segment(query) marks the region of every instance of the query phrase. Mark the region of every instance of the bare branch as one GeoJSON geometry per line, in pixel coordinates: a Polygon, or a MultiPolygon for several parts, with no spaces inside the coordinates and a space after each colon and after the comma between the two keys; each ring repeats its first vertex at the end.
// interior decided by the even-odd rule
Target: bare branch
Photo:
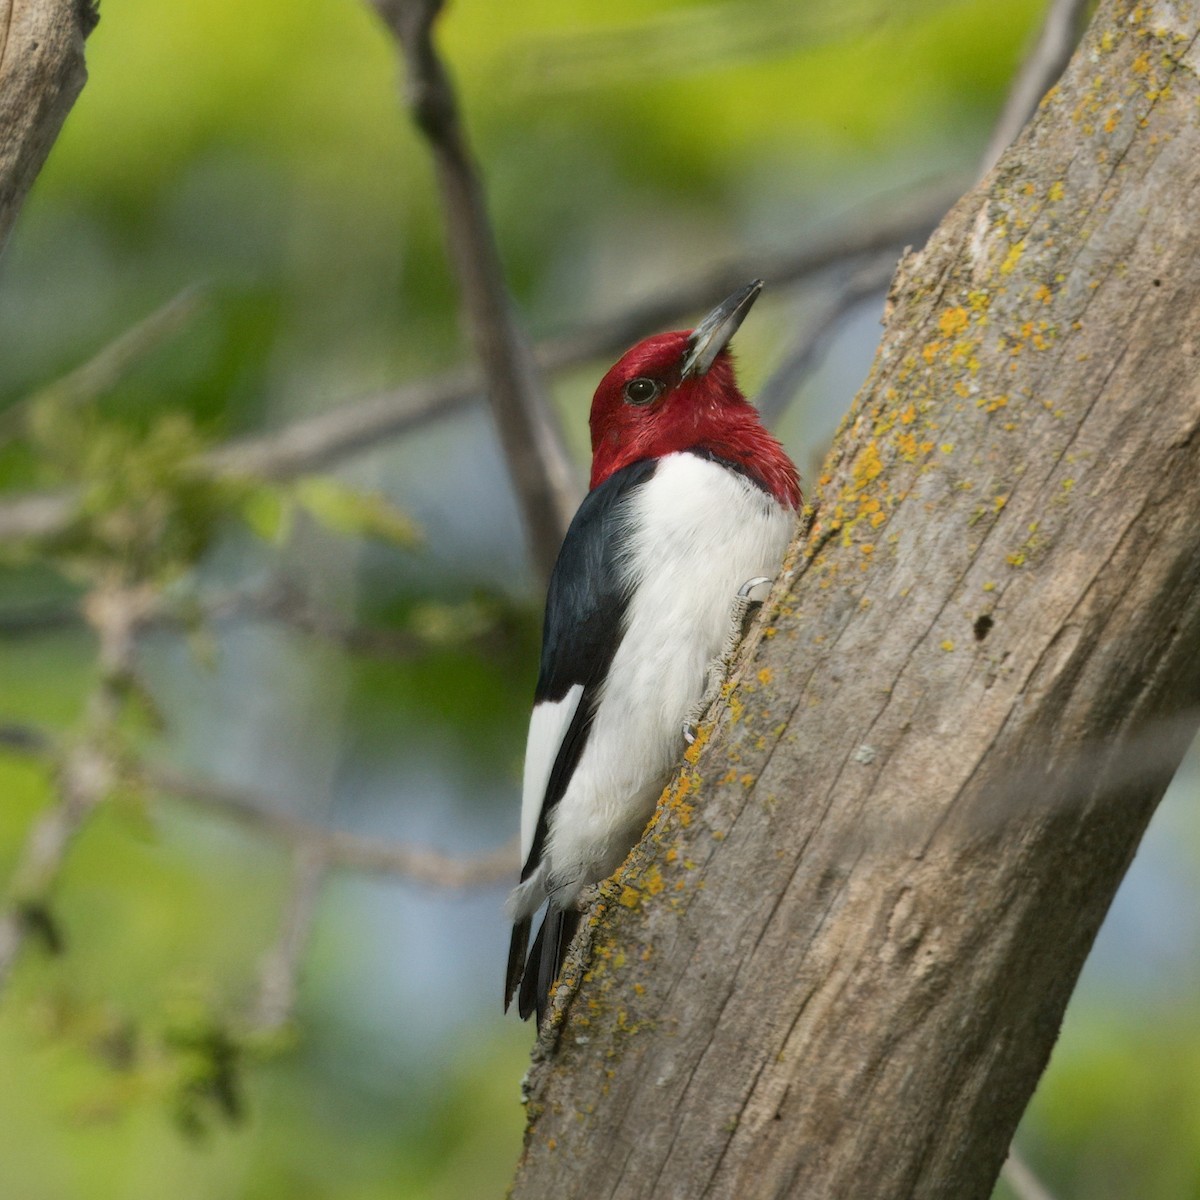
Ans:
{"type": "MultiPolygon", "coordinates": [[[[557,371],[618,353],[649,332],[682,323],[690,314],[705,310],[750,278],[762,277],[769,285],[795,284],[847,261],[921,242],[957,196],[960,189],[943,183],[895,205],[886,213],[856,213],[851,220],[792,249],[753,251],[574,330],[545,340],[535,347],[535,359],[544,370],[557,371]]],[[[477,371],[459,368],[421,382],[342,404],[274,432],[241,439],[211,453],[206,460],[214,470],[279,479],[328,467],[383,440],[400,436],[433,420],[462,412],[481,393],[477,371]]]]}
{"type": "Polygon", "coordinates": [[[1018,136],[1035,110],[1041,98],[1062,74],[1083,32],[1087,16],[1088,0],[1049,0],[1047,13],[1036,42],[1022,64],[1013,82],[980,164],[980,176],[985,175],[1018,136]]]}
{"type": "MultiPolygon", "coordinates": [[[[137,627],[149,609],[151,598],[147,590],[114,585],[97,588],[85,601],[84,614],[99,636],[99,678],[86,703],[81,733],[62,761],[58,779],[59,801],[35,821],[24,847],[10,886],[8,899],[0,918],[0,990],[4,985],[31,928],[53,929],[48,904],[72,843],[94,809],[113,786],[117,773],[110,748],[123,705],[123,688],[133,675],[137,627]]],[[[45,753],[49,743],[36,733],[16,736],[17,727],[9,727],[8,748],[45,753]]]]}
{"type": "Polygon", "coordinates": [[[487,212],[482,182],[469,149],[452,82],[433,42],[433,25],[441,9],[441,0],[372,0],[402,47],[408,75],[408,98],[414,122],[430,144],[442,198],[450,252],[461,291],[470,335],[488,383],[488,394],[501,443],[523,515],[535,567],[547,579],[579,497],[579,485],[550,401],[542,384],[526,334],[520,324],[508,289],[487,212]]]}
{"type": "Polygon", "coordinates": [[[85,82],[84,41],[99,19],[94,0],[0,0],[0,249],[1,253],[27,193],[44,163],[68,113],[85,82]]]}
{"type": "Polygon", "coordinates": [[[204,302],[204,291],[196,285],[189,285],[157,309],[105,345],[87,361],[63,377],[43,387],[0,414],[0,446],[20,435],[34,406],[46,399],[53,399],[72,407],[87,403],[111,390],[132,367],[164,342],[179,332],[192,320],[204,302]]]}
{"type": "Polygon", "coordinates": [[[881,298],[896,270],[896,259],[891,253],[865,265],[831,295],[805,324],[779,364],[757,395],[755,401],[765,423],[769,428],[778,422],[805,379],[818,363],[834,332],[851,310],[877,292],[881,298]]]}
{"type": "Polygon", "coordinates": [[[249,829],[295,847],[307,847],[317,852],[329,867],[349,869],[367,873],[400,876],[417,883],[449,890],[460,890],[484,886],[511,879],[518,868],[518,845],[516,839],[494,850],[470,859],[454,858],[431,849],[392,842],[323,827],[285,813],[282,804],[219,784],[187,777],[170,768],[156,765],[144,768],[143,779],[157,789],[217,813],[249,829]]]}
{"type": "MultiPolygon", "coordinates": [[[[351,655],[395,661],[409,661],[432,652],[453,636],[455,648],[477,648],[493,654],[512,642],[512,616],[501,600],[471,599],[452,605],[433,604],[410,612],[407,623],[398,627],[356,624],[316,602],[291,580],[283,576],[251,589],[237,589],[199,597],[164,598],[139,622],[139,633],[157,629],[184,634],[206,626],[242,622],[278,622],[296,632],[334,645],[351,655]]],[[[19,639],[76,627],[85,622],[80,603],[55,602],[22,609],[0,611],[0,639],[19,639]]],[[[0,748],[4,745],[4,726],[0,725],[0,748]]]]}
{"type": "Polygon", "coordinates": [[[460,367],[421,381],[335,405],[322,413],[297,420],[277,431],[240,438],[210,452],[205,459],[208,466],[219,473],[280,480],[334,466],[343,459],[403,435],[434,420],[463,412],[480,397],[482,386],[476,369],[460,367]]]}
{"type": "MultiPolygon", "coordinates": [[[[161,763],[123,768],[126,779],[131,776],[155,790],[216,813],[244,827],[295,848],[307,848],[318,854],[326,866],[377,874],[401,876],[418,883],[451,890],[474,888],[508,880],[518,868],[518,839],[473,858],[457,858],[426,848],[336,830],[290,815],[283,802],[215,782],[191,777],[161,763]]],[[[30,757],[52,758],[55,741],[47,732],[33,725],[17,722],[1,722],[0,727],[0,749],[30,757]]],[[[107,772],[110,783],[114,772],[110,767],[107,772]]]]}
{"type": "Polygon", "coordinates": [[[885,211],[873,206],[858,212],[826,233],[808,237],[797,246],[749,251],[679,285],[673,285],[610,316],[589,323],[577,331],[544,344],[546,363],[553,368],[564,367],[622,351],[649,332],[679,325],[691,315],[702,312],[753,278],[762,278],[769,287],[796,284],[836,266],[888,251],[897,252],[907,244],[920,245],[961,192],[961,180],[943,180],[908,197],[892,197],[885,211]]]}
{"type": "Polygon", "coordinates": [[[60,491],[23,494],[0,504],[0,542],[20,542],[49,538],[59,533],[69,524],[75,511],[76,495],[75,490],[65,489],[60,491]]]}
{"type": "Polygon", "coordinates": [[[271,1032],[281,1029],[288,1023],[295,1006],[301,963],[310,938],[320,892],[328,867],[323,851],[315,843],[307,842],[294,846],[291,884],[285,906],[278,939],[264,957],[260,971],[260,988],[252,1024],[259,1032],[271,1032]]]}

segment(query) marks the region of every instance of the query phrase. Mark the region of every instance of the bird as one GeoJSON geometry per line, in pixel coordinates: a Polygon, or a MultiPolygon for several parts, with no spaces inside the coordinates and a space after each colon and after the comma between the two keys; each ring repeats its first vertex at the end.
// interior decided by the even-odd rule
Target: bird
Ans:
{"type": "Polygon", "coordinates": [[[579,924],[581,894],[614,873],[639,839],[682,752],[704,699],[714,694],[739,638],[752,585],[766,585],[778,572],[803,502],[797,468],[738,388],[729,343],[764,286],[756,279],[721,302],[694,329],[653,335],[629,349],[603,377],[592,400],[589,422],[593,455],[589,490],[570,524],[549,580],[539,670],[527,739],[522,785],[520,881],[507,902],[513,926],[505,983],[505,1011],[517,996],[520,1017],[544,1016],[569,943],[579,924]],[[530,950],[533,919],[544,906],[545,914],[530,950]]]}

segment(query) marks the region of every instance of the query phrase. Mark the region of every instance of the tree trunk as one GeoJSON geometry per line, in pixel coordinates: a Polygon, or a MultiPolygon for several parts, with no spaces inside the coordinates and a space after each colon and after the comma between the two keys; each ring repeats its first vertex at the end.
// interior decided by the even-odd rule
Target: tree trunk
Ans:
{"type": "Polygon", "coordinates": [[[83,45],[98,19],[93,0],[0,0],[0,252],[24,201],[86,79],[83,45]]]}
{"type": "Polygon", "coordinates": [[[883,344],[820,478],[813,517],[766,609],[723,716],[667,793],[650,831],[592,915],[592,953],[577,989],[560,988],[553,1041],[532,1073],[527,1141],[512,1194],[515,1199],[987,1197],[1054,1041],[1075,980],[1137,843],[1196,726],[1200,654],[1200,0],[1104,1],[1078,55],[1016,145],[898,273],[883,344]]]}

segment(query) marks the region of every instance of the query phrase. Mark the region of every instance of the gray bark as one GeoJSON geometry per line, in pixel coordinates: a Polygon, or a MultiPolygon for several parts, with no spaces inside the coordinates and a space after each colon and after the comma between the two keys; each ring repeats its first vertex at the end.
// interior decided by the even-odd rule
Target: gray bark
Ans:
{"type": "Polygon", "coordinates": [[[529,1131],[512,1194],[515,1199],[988,1197],[1019,1118],[1045,1065],[1079,970],[1138,841],[1195,728],[1200,689],[1200,167],[1200,0],[1103,1],[1077,57],[1016,145],[899,272],[874,369],[844,423],[816,491],[813,515],[751,641],[724,714],[667,793],[649,832],[590,917],[591,958],[574,955],[530,1081],[529,1131]]]}
{"type": "Polygon", "coordinates": [[[0,0],[0,253],[25,198],[86,79],[83,44],[98,18],[92,0],[0,0]]]}

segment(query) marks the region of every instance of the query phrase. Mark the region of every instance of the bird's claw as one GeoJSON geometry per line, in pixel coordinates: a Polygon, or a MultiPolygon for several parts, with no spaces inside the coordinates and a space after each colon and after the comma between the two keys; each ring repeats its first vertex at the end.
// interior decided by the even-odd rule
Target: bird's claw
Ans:
{"type": "Polygon", "coordinates": [[[759,576],[746,581],[739,589],[737,594],[739,599],[749,600],[754,589],[764,584],[769,584],[773,582],[771,578],[759,576]]]}
{"type": "Polygon", "coordinates": [[[690,720],[685,720],[682,726],[682,732],[685,743],[690,746],[695,743],[697,736],[696,725],[690,720]]]}

